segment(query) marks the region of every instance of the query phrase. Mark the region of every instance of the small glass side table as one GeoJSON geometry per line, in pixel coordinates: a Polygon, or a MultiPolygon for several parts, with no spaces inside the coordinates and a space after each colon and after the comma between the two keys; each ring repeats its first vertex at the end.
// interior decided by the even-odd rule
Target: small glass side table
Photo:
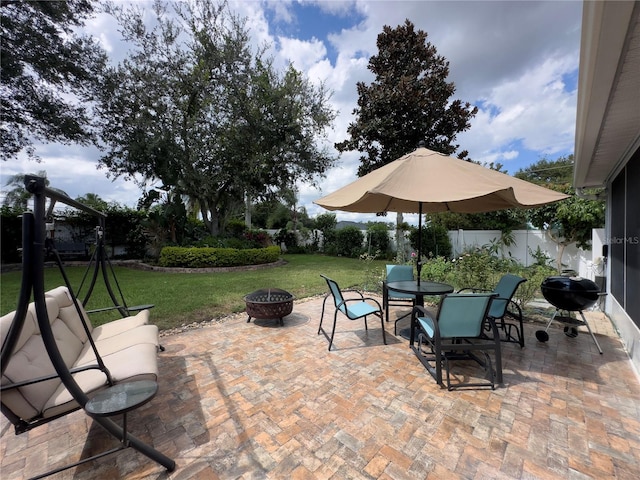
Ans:
{"type": "Polygon", "coordinates": [[[46,477],[131,447],[162,465],[169,471],[174,471],[175,467],[174,461],[134,437],[130,441],[127,432],[127,413],[149,402],[156,394],[158,390],[158,382],[146,380],[118,384],[110,387],[98,393],[92,398],[86,402],[84,409],[91,416],[113,436],[119,437],[119,427],[112,421],[105,418],[119,414],[123,414],[122,437],[120,444],[115,448],[58,468],[31,478],[34,480],[46,477]]]}
{"type": "Polygon", "coordinates": [[[123,414],[123,433],[122,444],[124,447],[128,446],[127,433],[127,412],[135,409],[150,401],[156,394],[158,390],[158,382],[147,380],[136,381],[118,384],[110,387],[98,393],[86,403],[85,409],[89,414],[101,417],[108,417],[120,414],[123,414]]]}

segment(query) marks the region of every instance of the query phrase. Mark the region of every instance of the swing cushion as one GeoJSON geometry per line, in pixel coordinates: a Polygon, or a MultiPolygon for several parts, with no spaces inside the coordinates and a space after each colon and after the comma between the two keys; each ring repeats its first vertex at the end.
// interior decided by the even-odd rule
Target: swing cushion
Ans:
{"type": "MultiPolygon", "coordinates": [[[[88,316],[81,305],[81,312],[102,359],[109,371],[115,383],[145,379],[156,380],[158,375],[157,363],[158,337],[157,326],[148,324],[149,312],[143,310],[134,316],[125,318],[94,328],[88,320],[88,316]]],[[[96,363],[95,355],[67,287],[59,287],[44,294],[46,307],[53,334],[64,362],[68,368],[72,368],[96,363]]],[[[1,399],[3,406],[25,421],[41,418],[48,418],[74,410],[79,407],[58,377],[22,387],[3,391],[1,399]]],[[[2,385],[25,381],[56,373],[47,353],[39,328],[34,304],[30,304],[27,312],[23,329],[2,378],[2,385]]],[[[83,391],[90,396],[107,387],[106,375],[99,370],[93,369],[75,374],[74,378],[83,391]]],[[[0,334],[2,343],[7,336],[15,311],[0,318],[0,334]]]]}
{"type": "MultiPolygon", "coordinates": [[[[16,345],[15,352],[6,368],[1,380],[3,385],[54,374],[55,370],[52,365],[41,337],[31,310],[27,310],[22,332],[16,345]]],[[[2,391],[1,403],[22,419],[30,419],[39,415],[46,401],[55,390],[61,382],[58,378],[14,389],[2,391]]],[[[4,342],[15,313],[12,312],[0,318],[2,341],[4,342]]]]}
{"type": "MultiPolygon", "coordinates": [[[[85,310],[80,303],[82,313],[94,340],[103,339],[129,331],[139,326],[149,324],[149,310],[142,310],[136,315],[112,321],[101,326],[93,327],[85,310]]],[[[59,317],[66,323],[76,336],[86,342],[88,339],[68,289],[66,286],[61,286],[49,291],[44,295],[48,298],[54,298],[58,304],[60,309],[59,317]]]]}
{"type": "MultiPolygon", "coordinates": [[[[115,383],[140,380],[157,380],[158,376],[157,361],[157,346],[149,343],[141,343],[108,355],[100,355],[109,370],[115,383]]],[[[64,385],[60,383],[53,394],[48,398],[42,410],[43,418],[49,418],[76,409],[78,405],[64,385]]],[[[107,387],[107,380],[105,375],[98,370],[88,370],[74,375],[75,380],[83,391],[90,397],[94,394],[107,387]]],[[[94,362],[87,362],[73,366],[80,366],[94,362]]],[[[99,350],[101,346],[97,345],[99,350]]]]}

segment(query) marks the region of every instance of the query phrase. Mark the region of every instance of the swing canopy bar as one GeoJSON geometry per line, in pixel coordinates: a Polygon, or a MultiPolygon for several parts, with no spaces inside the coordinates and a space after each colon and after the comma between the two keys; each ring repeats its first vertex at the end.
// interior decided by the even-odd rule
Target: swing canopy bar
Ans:
{"type": "Polygon", "coordinates": [[[71,198],[63,192],[57,189],[53,189],[44,185],[44,178],[31,175],[25,175],[25,189],[31,193],[41,191],[43,195],[51,200],[52,204],[48,210],[49,216],[52,212],[53,205],[57,202],[60,202],[97,217],[103,219],[107,218],[107,214],[97,210],[71,198]]]}

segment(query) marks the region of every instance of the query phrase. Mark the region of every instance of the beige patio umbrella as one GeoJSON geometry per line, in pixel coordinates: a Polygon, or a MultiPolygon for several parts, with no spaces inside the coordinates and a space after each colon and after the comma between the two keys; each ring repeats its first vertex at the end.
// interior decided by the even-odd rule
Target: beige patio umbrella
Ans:
{"type": "Polygon", "coordinates": [[[449,211],[463,213],[477,213],[512,208],[530,208],[565,199],[566,195],[482,166],[423,148],[419,148],[397,160],[377,169],[332,193],[313,202],[327,209],[366,213],[392,212],[415,213],[428,213],[449,211]]]}
{"type": "Polygon", "coordinates": [[[377,169],[332,193],[313,202],[327,209],[365,213],[395,212],[419,213],[419,234],[421,238],[421,213],[449,211],[463,213],[478,213],[513,208],[531,208],[565,199],[569,196],[479,165],[452,157],[421,147],[397,160],[377,169]]]}

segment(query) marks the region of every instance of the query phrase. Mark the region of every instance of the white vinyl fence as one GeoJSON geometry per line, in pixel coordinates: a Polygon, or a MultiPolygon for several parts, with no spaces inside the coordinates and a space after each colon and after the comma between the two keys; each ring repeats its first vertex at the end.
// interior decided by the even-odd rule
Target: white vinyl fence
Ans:
{"type": "MultiPolygon", "coordinates": [[[[497,254],[514,259],[526,266],[534,264],[536,260],[532,253],[536,252],[538,248],[550,258],[554,267],[560,248],[543,230],[516,230],[512,231],[513,244],[509,246],[502,246],[497,254]]],[[[598,277],[604,275],[605,268],[602,248],[604,241],[604,229],[594,229],[592,236],[592,246],[591,250],[580,249],[574,244],[565,247],[562,257],[562,268],[576,271],[580,276],[594,280],[598,277]]],[[[448,231],[452,247],[452,253],[454,257],[474,247],[497,244],[501,236],[501,230],[460,230],[448,231]]],[[[389,236],[393,237],[395,232],[391,231],[389,236]]],[[[395,249],[395,242],[392,237],[393,244],[395,249]]],[[[366,240],[366,231],[363,232],[366,240]]]]}
{"type": "MultiPolygon", "coordinates": [[[[516,230],[512,231],[513,244],[508,247],[504,246],[499,249],[498,255],[513,258],[523,265],[528,266],[534,264],[536,260],[532,253],[537,251],[538,247],[543,252],[553,261],[552,266],[556,265],[556,260],[560,247],[544,231],[532,229],[530,230],[516,230]]],[[[604,259],[602,255],[602,246],[604,242],[604,229],[594,229],[592,237],[592,250],[586,250],[580,249],[574,244],[565,247],[562,257],[562,268],[568,270],[575,270],[580,276],[594,280],[599,276],[603,276],[605,270],[604,259]]],[[[460,230],[448,231],[452,247],[452,253],[454,257],[474,247],[496,244],[501,236],[501,230],[460,230]]],[[[391,239],[392,247],[395,251],[395,231],[390,229],[389,234],[391,239]]],[[[364,237],[363,247],[368,248],[368,238],[366,230],[361,230],[364,237]]],[[[278,230],[267,230],[272,235],[276,234],[278,230]]],[[[412,251],[406,251],[408,257],[412,251]]],[[[317,232],[320,238],[322,233],[317,232]]]]}
{"type": "MultiPolygon", "coordinates": [[[[565,247],[562,257],[563,268],[577,271],[580,276],[594,280],[596,276],[604,276],[604,259],[602,255],[602,248],[604,237],[604,229],[593,229],[591,250],[584,250],[579,248],[574,244],[565,247]]],[[[516,259],[526,267],[536,262],[532,253],[539,249],[555,261],[561,247],[552,240],[543,230],[515,230],[511,233],[515,242],[510,246],[501,248],[500,254],[516,259]]],[[[466,250],[475,246],[489,245],[497,241],[501,235],[501,231],[484,231],[458,230],[449,232],[449,236],[453,249],[454,255],[458,255],[466,250]]]]}

